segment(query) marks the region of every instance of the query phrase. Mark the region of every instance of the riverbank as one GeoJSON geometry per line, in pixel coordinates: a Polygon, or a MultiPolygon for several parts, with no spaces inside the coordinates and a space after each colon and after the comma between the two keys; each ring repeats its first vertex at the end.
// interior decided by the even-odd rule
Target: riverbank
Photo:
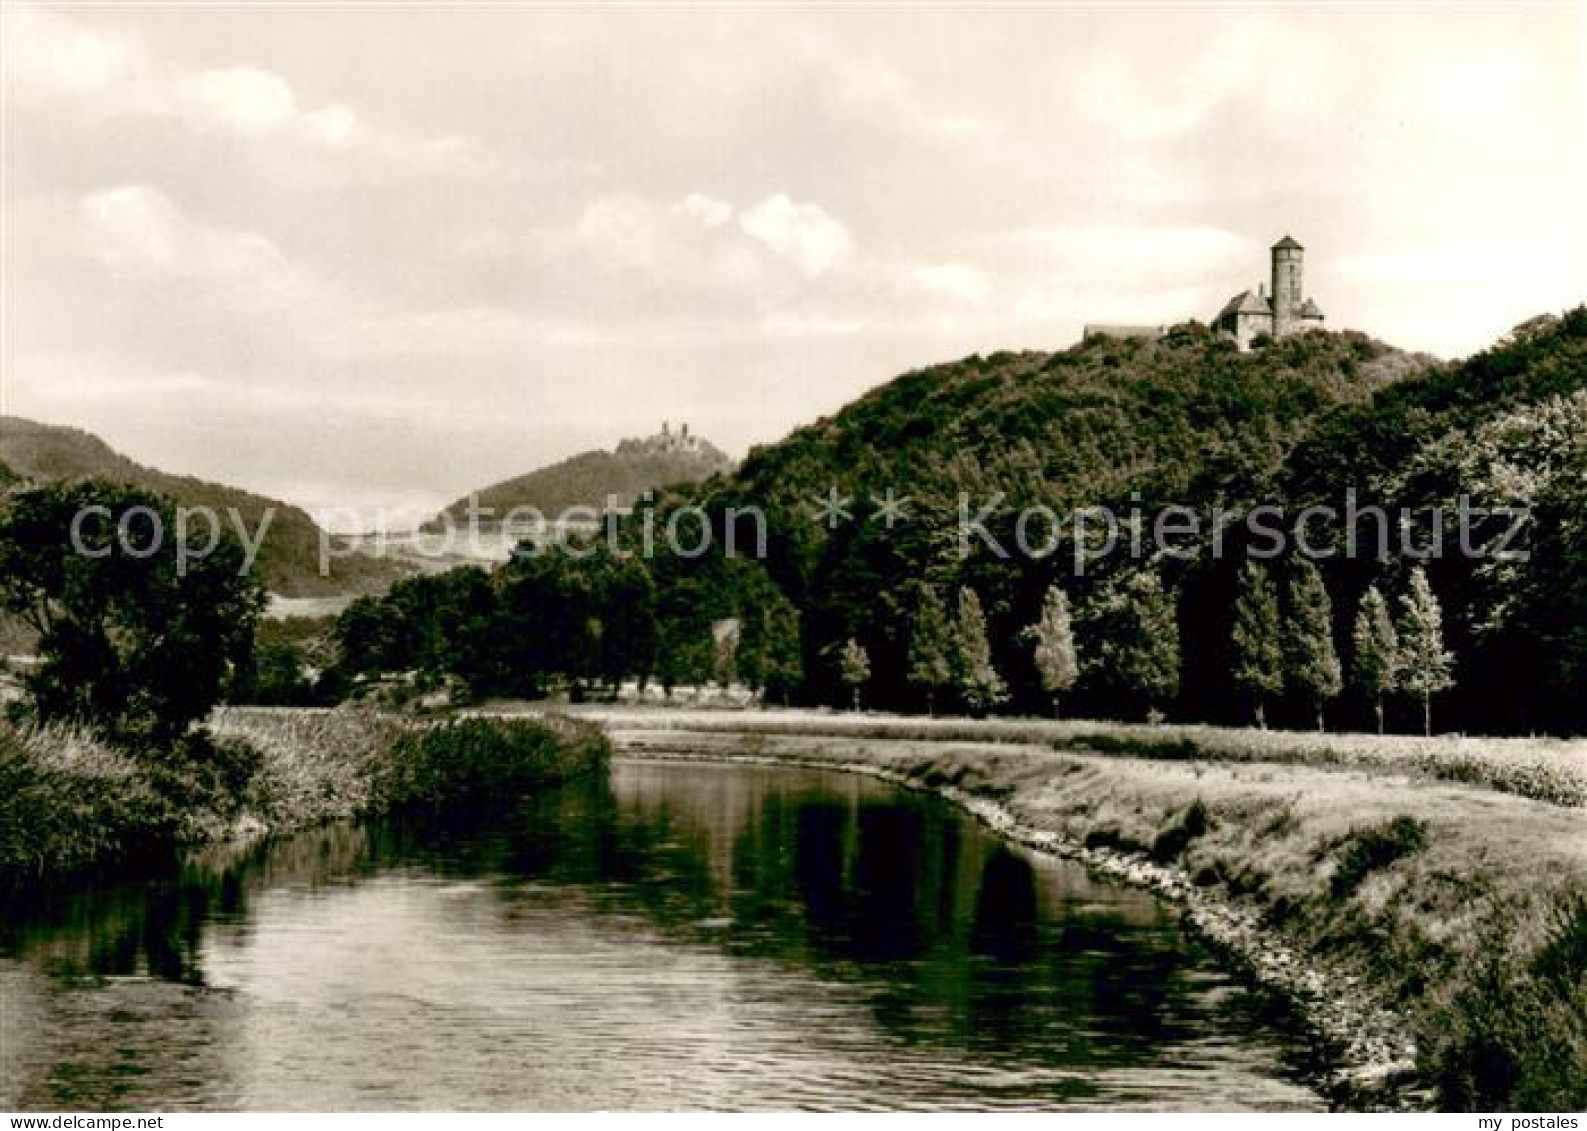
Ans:
{"type": "Polygon", "coordinates": [[[610,749],[597,725],[559,717],[425,720],[361,710],[229,708],[216,712],[208,728],[167,757],[134,757],[70,726],[20,727],[0,723],[0,886],[15,888],[105,869],[134,868],[185,850],[283,835],[334,820],[355,819],[401,807],[508,798],[582,776],[604,766],[610,749]]]}
{"type": "Polygon", "coordinates": [[[1238,966],[1297,1005],[1335,1065],[1322,1085],[1339,1105],[1542,1110],[1582,1107],[1584,935],[1587,931],[1587,840],[1582,809],[1502,787],[1517,781],[1562,782],[1561,799],[1582,776],[1583,744],[1464,743],[1456,760],[1423,739],[1398,763],[1387,740],[1221,732],[1196,742],[1164,728],[913,720],[784,712],[734,714],[656,710],[587,710],[607,728],[619,756],[763,762],[855,771],[943,795],[1011,838],[1039,850],[1075,859],[1104,875],[1151,889],[1183,910],[1185,922],[1238,966]],[[1076,739],[1089,732],[1106,751],[1085,750],[1076,739]],[[983,727],[999,741],[974,741],[983,727]]]}

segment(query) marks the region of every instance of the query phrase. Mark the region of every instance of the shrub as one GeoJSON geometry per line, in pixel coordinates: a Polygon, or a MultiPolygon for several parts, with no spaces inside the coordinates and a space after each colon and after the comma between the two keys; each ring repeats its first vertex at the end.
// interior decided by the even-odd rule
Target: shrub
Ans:
{"type": "Polygon", "coordinates": [[[1331,883],[1333,894],[1338,898],[1353,893],[1366,876],[1420,850],[1426,843],[1426,824],[1419,819],[1402,814],[1381,826],[1355,830],[1345,839],[1331,883]]]}
{"type": "Polygon", "coordinates": [[[1108,849],[1130,853],[1139,852],[1145,847],[1114,824],[1105,824],[1089,830],[1083,838],[1084,847],[1091,850],[1108,849]]]}
{"type": "Polygon", "coordinates": [[[1587,1076],[1580,1068],[1587,1060],[1587,899],[1578,894],[1558,904],[1549,938],[1527,959],[1517,959],[1504,936],[1486,939],[1475,972],[1448,1001],[1433,1005],[1423,1028],[1433,1036],[1423,1051],[1423,1070],[1438,1090],[1441,1109],[1469,1111],[1517,1110],[1534,1111],[1587,1109],[1587,1076]]]}
{"type": "Polygon", "coordinates": [[[102,863],[157,850],[171,840],[170,810],[132,758],[107,746],[84,729],[59,725],[17,727],[0,723],[0,886],[46,874],[79,872],[102,863]]]}
{"type": "Polygon", "coordinates": [[[536,787],[568,780],[605,763],[609,748],[603,733],[593,725],[566,720],[539,720],[470,718],[417,727],[398,736],[376,787],[377,798],[389,806],[438,805],[462,800],[513,799],[536,787]]]}
{"type": "Polygon", "coordinates": [[[1191,841],[1205,834],[1210,826],[1208,810],[1200,798],[1196,798],[1161,830],[1155,838],[1151,847],[1151,854],[1154,860],[1165,863],[1177,858],[1182,854],[1191,841]]]}
{"type": "Polygon", "coordinates": [[[258,749],[241,740],[218,740],[205,731],[193,731],[167,745],[156,745],[137,751],[135,755],[150,784],[169,814],[167,822],[174,839],[185,844],[224,838],[242,812],[262,762],[258,749]]]}

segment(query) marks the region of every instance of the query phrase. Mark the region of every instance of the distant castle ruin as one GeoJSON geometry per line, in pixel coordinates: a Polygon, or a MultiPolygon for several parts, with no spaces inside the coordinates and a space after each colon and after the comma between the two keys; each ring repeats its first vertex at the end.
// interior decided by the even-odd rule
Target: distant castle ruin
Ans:
{"type": "MultiPolygon", "coordinates": [[[[1259,337],[1274,338],[1323,327],[1325,316],[1316,302],[1305,295],[1303,285],[1304,247],[1287,234],[1271,248],[1271,292],[1261,283],[1232,297],[1212,320],[1211,327],[1214,332],[1245,350],[1259,337]]],[[[1098,337],[1160,339],[1167,331],[1167,326],[1086,324],[1082,339],[1088,341],[1098,337]]]]}
{"type": "Polygon", "coordinates": [[[698,454],[703,451],[702,442],[697,435],[690,435],[688,423],[681,424],[679,431],[673,431],[669,422],[663,421],[660,432],[647,437],[623,439],[617,447],[617,454],[698,454]]]}

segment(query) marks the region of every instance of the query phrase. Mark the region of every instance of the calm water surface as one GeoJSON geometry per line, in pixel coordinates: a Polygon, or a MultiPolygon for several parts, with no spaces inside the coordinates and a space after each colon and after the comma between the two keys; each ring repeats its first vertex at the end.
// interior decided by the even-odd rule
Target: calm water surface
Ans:
{"type": "Polygon", "coordinates": [[[1171,915],[1148,895],[1091,881],[1082,870],[1010,848],[943,803],[854,776],[765,768],[619,762],[608,780],[585,782],[468,824],[415,820],[330,827],[181,875],[7,909],[0,925],[0,1108],[107,1109],[660,1108],[1319,1107],[1297,1078],[1303,1046],[1179,932],[1171,915]]]}

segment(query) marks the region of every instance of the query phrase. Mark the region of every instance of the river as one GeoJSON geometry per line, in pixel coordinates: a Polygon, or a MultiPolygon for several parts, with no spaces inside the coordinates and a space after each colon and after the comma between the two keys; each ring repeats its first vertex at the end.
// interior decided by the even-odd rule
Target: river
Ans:
{"type": "Polygon", "coordinates": [[[333,826],[156,877],[7,907],[0,923],[0,1109],[200,1109],[1320,1108],[1320,1098],[1304,1086],[1307,1043],[1181,932],[1171,912],[1148,894],[1092,880],[1082,869],[1007,845],[946,803],[855,775],[760,767],[618,761],[609,775],[466,820],[415,818],[333,826]]]}

